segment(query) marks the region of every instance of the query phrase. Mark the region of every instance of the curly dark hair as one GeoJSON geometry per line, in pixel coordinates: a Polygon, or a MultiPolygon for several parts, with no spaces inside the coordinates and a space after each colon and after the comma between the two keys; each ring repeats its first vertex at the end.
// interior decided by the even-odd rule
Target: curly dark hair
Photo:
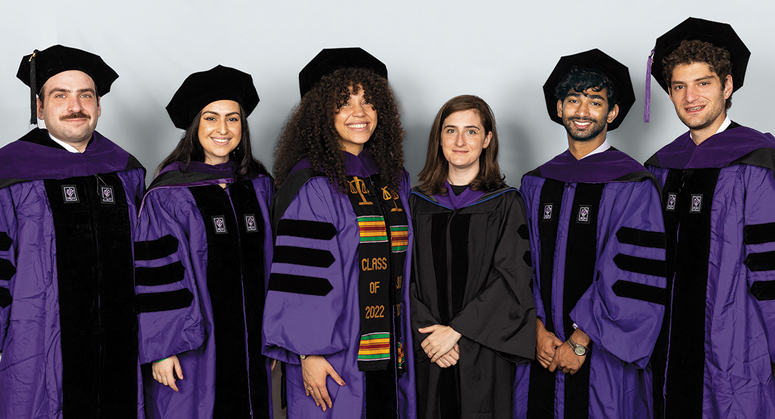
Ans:
{"type": "MultiPolygon", "coordinates": [[[[201,118],[201,110],[186,130],[183,136],[175,148],[167,158],[160,164],[156,170],[155,175],[158,175],[161,170],[172,162],[180,162],[183,167],[187,167],[191,161],[205,162],[205,154],[198,135],[199,126],[201,118]]],[[[247,177],[253,177],[260,174],[267,175],[269,174],[264,165],[253,157],[252,153],[249,128],[244,109],[239,105],[242,136],[241,134],[240,144],[229,154],[229,159],[237,163],[237,167],[235,171],[237,181],[247,177]]]]}
{"type": "Polygon", "coordinates": [[[581,68],[573,67],[558,84],[555,90],[555,96],[557,100],[562,101],[566,98],[571,90],[582,94],[587,88],[597,92],[607,89],[607,94],[608,108],[611,109],[617,104],[617,93],[614,85],[608,77],[600,71],[595,69],[581,68]]]}
{"type": "Polygon", "coordinates": [[[397,190],[403,175],[403,157],[402,144],[405,133],[402,127],[394,95],[388,84],[386,79],[367,69],[341,68],[324,77],[308,92],[303,96],[298,106],[293,110],[286,123],[275,150],[274,170],[276,183],[279,189],[296,163],[305,158],[309,159],[310,167],[323,171],[328,177],[330,183],[343,193],[347,190],[347,182],[342,155],[339,147],[340,139],[334,124],[334,117],[342,106],[348,102],[351,93],[356,94],[363,88],[365,100],[372,105],[378,116],[377,128],[363,148],[370,150],[378,166],[380,176],[391,189],[397,190]]]}
{"type": "Polygon", "coordinates": [[[498,152],[499,146],[495,118],[490,106],[482,99],[473,95],[461,95],[451,99],[442,106],[435,118],[430,132],[425,166],[419,174],[419,189],[424,193],[430,195],[440,194],[446,196],[449,192],[444,184],[447,179],[449,164],[443,154],[441,146],[441,136],[445,119],[454,113],[469,110],[474,110],[479,114],[485,134],[492,133],[489,146],[483,150],[479,157],[479,173],[469,186],[470,190],[479,190],[486,191],[497,190],[505,185],[504,177],[501,173],[498,161],[498,152]]]}
{"type": "MultiPolygon", "coordinates": [[[[711,43],[698,40],[683,40],[680,45],[662,60],[662,75],[669,89],[672,79],[674,69],[679,65],[697,63],[706,63],[711,71],[717,74],[721,83],[721,89],[724,89],[727,76],[732,74],[732,63],[730,53],[725,48],[717,46],[711,43]]],[[[732,97],[730,93],[730,97],[726,99],[725,107],[728,111],[732,104],[732,97]]]]}

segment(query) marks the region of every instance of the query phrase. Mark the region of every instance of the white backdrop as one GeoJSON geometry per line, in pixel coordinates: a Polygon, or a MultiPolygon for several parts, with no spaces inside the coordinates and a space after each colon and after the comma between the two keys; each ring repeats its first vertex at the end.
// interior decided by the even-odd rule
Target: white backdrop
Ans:
{"type": "Polygon", "coordinates": [[[774,121],[767,103],[772,91],[771,69],[775,68],[775,36],[772,30],[775,2],[756,0],[685,2],[679,0],[621,1],[608,0],[572,1],[437,0],[347,1],[145,0],[123,1],[43,0],[34,2],[2,0],[0,33],[0,125],[7,129],[0,140],[0,147],[29,131],[28,89],[15,76],[21,56],[57,43],[98,53],[121,75],[103,101],[98,130],[136,156],[151,172],[172,149],[183,132],[173,127],[164,108],[186,75],[221,64],[252,73],[261,101],[249,119],[256,156],[271,168],[275,142],[290,111],[299,100],[297,72],[321,49],[327,47],[360,46],[387,63],[390,83],[399,100],[406,137],[404,145],[406,165],[414,181],[424,162],[428,131],[438,108],[448,99],[459,94],[476,94],[487,100],[495,112],[501,139],[501,163],[509,183],[518,187],[521,176],[567,148],[564,129],[547,118],[541,87],[560,57],[597,47],[629,67],[638,100],[622,126],[608,136],[611,144],[642,161],[685,130],[677,118],[667,95],[653,82],[652,123],[643,123],[645,63],[657,37],[690,16],[731,23],[752,52],[744,87],[735,94],[730,115],[736,122],[764,131],[772,131],[774,121]]]}

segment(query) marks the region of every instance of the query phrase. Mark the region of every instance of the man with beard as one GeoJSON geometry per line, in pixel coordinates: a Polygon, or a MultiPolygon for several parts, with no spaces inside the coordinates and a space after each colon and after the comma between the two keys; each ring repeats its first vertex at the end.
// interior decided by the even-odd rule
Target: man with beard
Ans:
{"type": "Polygon", "coordinates": [[[552,120],[563,124],[567,132],[568,150],[523,177],[521,188],[529,215],[531,252],[534,277],[533,291],[537,312],[536,362],[518,365],[515,399],[515,417],[522,418],[634,418],[651,417],[649,360],[662,323],[666,293],[665,241],[659,194],[654,177],[639,163],[607,144],[606,134],[619,126],[635,100],[627,68],[598,49],[562,57],[544,86],[547,109],[552,120]]]}
{"type": "Polygon", "coordinates": [[[645,163],[663,186],[663,208],[667,238],[669,303],[662,336],[653,357],[655,412],[657,417],[775,418],[775,379],[772,368],[775,357],[775,183],[775,138],[731,121],[727,114],[733,92],[741,87],[750,53],[730,25],[690,17],[656,40],[652,75],[669,95],[679,118],[690,130],[660,150],[645,163]]]}
{"type": "MultiPolygon", "coordinates": [[[[36,128],[18,140],[0,149],[0,332],[0,418],[143,418],[139,368],[135,304],[132,231],[136,221],[137,204],[144,190],[144,170],[134,157],[94,130],[101,112],[100,97],[108,93],[118,75],[98,56],[84,51],[57,45],[24,57],[16,76],[31,88],[33,123],[42,118],[47,129],[36,128]]],[[[139,255],[162,251],[150,245],[137,247],[139,255]]]]}

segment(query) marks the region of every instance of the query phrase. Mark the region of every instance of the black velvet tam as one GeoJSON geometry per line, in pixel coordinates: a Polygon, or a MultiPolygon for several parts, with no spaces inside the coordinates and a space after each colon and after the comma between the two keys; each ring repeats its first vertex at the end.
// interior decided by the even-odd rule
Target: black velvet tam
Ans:
{"type": "Polygon", "coordinates": [[[166,108],[171,119],[176,127],[184,130],[188,128],[202,109],[210,103],[220,100],[232,100],[240,104],[245,112],[244,118],[250,115],[259,102],[259,97],[254,85],[251,75],[233,68],[219,65],[209,70],[190,74],[177,91],[166,108]]]}
{"type": "Polygon", "coordinates": [[[657,39],[654,49],[652,68],[652,74],[663,90],[668,91],[667,83],[662,74],[663,67],[662,60],[676,49],[683,40],[700,40],[725,49],[729,52],[732,63],[733,92],[743,86],[744,78],[750,54],[748,49],[732,27],[728,24],[690,17],[657,39]]]}
{"type": "Polygon", "coordinates": [[[23,57],[16,76],[26,85],[31,87],[35,94],[39,93],[40,89],[47,80],[57,74],[65,71],[74,70],[82,71],[91,77],[95,84],[98,96],[103,96],[108,93],[113,82],[118,78],[118,74],[102,60],[100,56],[78,49],[59,45],[55,45],[41,51],[36,50],[31,54],[23,57]]]}
{"type": "Polygon", "coordinates": [[[598,70],[604,74],[614,85],[617,97],[617,102],[619,106],[619,113],[616,119],[608,125],[608,132],[616,129],[624,119],[635,101],[635,96],[628,68],[608,55],[598,49],[593,49],[588,51],[561,57],[551,74],[543,86],[547,110],[551,119],[562,125],[562,118],[557,115],[557,99],[555,95],[555,89],[562,80],[573,68],[598,70]]]}
{"type": "Polygon", "coordinates": [[[385,64],[364,50],[358,47],[351,48],[342,48],[324,49],[319,53],[303,68],[299,74],[299,79],[300,93],[302,97],[310,90],[325,76],[341,68],[363,68],[372,70],[377,74],[387,79],[388,74],[385,64]]]}

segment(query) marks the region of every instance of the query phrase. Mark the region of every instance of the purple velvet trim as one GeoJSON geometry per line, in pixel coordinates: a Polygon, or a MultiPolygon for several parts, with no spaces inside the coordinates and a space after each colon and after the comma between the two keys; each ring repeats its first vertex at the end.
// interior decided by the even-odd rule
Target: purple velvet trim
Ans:
{"type": "MultiPolygon", "coordinates": [[[[126,170],[131,155],[100,134],[96,130],[91,141],[84,153],[72,153],[62,149],[45,146],[26,141],[15,141],[0,149],[0,159],[3,163],[0,167],[0,179],[23,179],[27,180],[62,179],[81,176],[88,176],[98,173],[108,173],[126,170]]],[[[41,135],[48,135],[45,130],[41,130],[41,135]]]]}
{"type": "Polygon", "coordinates": [[[167,172],[173,171],[192,172],[209,174],[219,176],[223,178],[230,178],[234,176],[233,172],[236,167],[236,163],[229,161],[228,162],[216,165],[212,165],[201,162],[191,161],[187,168],[180,162],[173,162],[162,169],[159,174],[160,175],[167,172]]]}
{"type": "Polygon", "coordinates": [[[603,152],[578,160],[568,150],[539,167],[541,177],[565,182],[584,183],[607,183],[632,173],[646,171],[647,169],[623,152],[613,149],[609,149],[603,152]]]}
{"type": "Polygon", "coordinates": [[[769,133],[763,133],[747,127],[736,127],[711,136],[699,145],[695,145],[687,131],[671,143],[659,150],[656,155],[659,163],[658,167],[676,169],[715,168],[724,167],[736,160],[755,150],[763,148],[775,148],[775,138],[769,133]]]}
{"type": "MultiPolygon", "coordinates": [[[[357,156],[345,151],[342,152],[346,175],[353,176],[367,177],[373,174],[379,173],[378,167],[369,149],[365,149],[357,156]]],[[[309,159],[304,158],[295,165],[291,171],[291,173],[304,169],[311,168],[309,159]]]]}
{"type": "Polygon", "coordinates": [[[446,181],[445,186],[448,191],[448,195],[446,196],[438,194],[434,196],[438,202],[440,204],[445,207],[455,209],[463,208],[474,203],[484,195],[484,191],[473,191],[469,188],[467,188],[459,195],[455,196],[448,181],[446,181]]]}
{"type": "MultiPolygon", "coordinates": [[[[211,165],[201,162],[190,162],[186,170],[183,170],[184,165],[179,162],[174,162],[164,167],[160,172],[156,179],[166,173],[176,171],[183,173],[201,173],[214,176],[213,178],[198,180],[190,180],[190,178],[183,177],[176,179],[177,183],[173,182],[157,186],[152,184],[144,196],[140,207],[140,211],[144,210],[146,197],[151,190],[156,189],[203,186],[230,183],[234,183],[234,170],[236,167],[236,163],[230,161],[217,165],[211,165]]],[[[249,180],[252,178],[247,178],[244,180],[249,180]]]]}

